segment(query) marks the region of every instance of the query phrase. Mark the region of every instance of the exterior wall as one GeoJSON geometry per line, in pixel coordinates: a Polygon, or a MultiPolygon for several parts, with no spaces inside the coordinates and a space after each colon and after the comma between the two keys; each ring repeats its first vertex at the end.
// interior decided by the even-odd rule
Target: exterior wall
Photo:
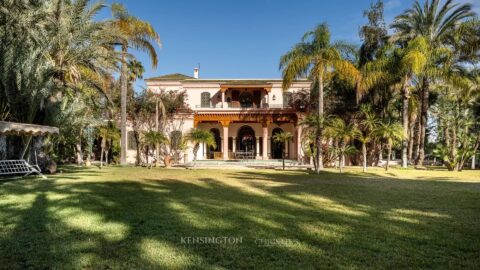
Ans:
{"type": "MultiPolygon", "coordinates": [[[[227,111],[238,110],[244,110],[241,108],[221,108],[222,96],[221,86],[226,82],[233,81],[242,81],[238,85],[238,89],[242,89],[242,84],[247,84],[251,81],[253,85],[260,80],[272,87],[262,91],[262,102],[267,103],[273,108],[281,109],[283,105],[284,91],[282,88],[282,81],[273,79],[249,80],[240,80],[236,79],[230,80],[214,80],[188,79],[179,81],[150,80],[146,80],[148,89],[153,92],[168,91],[186,91],[186,104],[193,112],[209,110],[220,113],[227,111]],[[201,102],[201,95],[204,91],[210,93],[212,108],[200,108],[201,102]]],[[[291,123],[282,123],[284,124],[271,123],[268,127],[267,153],[270,159],[272,148],[271,150],[272,131],[276,128],[280,128],[285,132],[290,132],[295,138],[288,144],[287,154],[288,152],[290,160],[298,158],[298,149],[297,128],[291,123]]],[[[228,137],[238,137],[238,131],[242,126],[247,125],[251,127],[255,133],[255,137],[263,137],[263,129],[261,123],[243,123],[231,122],[228,127],[228,137]]],[[[176,119],[171,123],[167,129],[178,130],[182,131],[183,135],[187,134],[194,126],[193,114],[186,119],[176,119]]],[[[310,85],[308,80],[294,82],[287,92],[295,92],[304,89],[309,89],[310,85]]],[[[214,123],[199,123],[197,127],[209,130],[212,128],[216,128],[220,131],[220,135],[223,141],[224,134],[222,134],[224,129],[220,123],[212,122],[214,123]]],[[[184,158],[181,162],[189,162],[193,160],[193,146],[190,142],[184,158]]],[[[135,163],[136,150],[127,150],[127,158],[129,163],[135,163]]],[[[201,160],[206,158],[206,148],[201,144],[197,156],[197,160],[201,160]]],[[[228,90],[225,93],[225,101],[231,96],[232,91],[228,90]]],[[[222,149],[223,143],[221,143],[220,150],[222,149]]],[[[127,131],[132,130],[129,127],[127,131]]]]}
{"type": "MultiPolygon", "coordinates": [[[[181,131],[184,137],[194,126],[193,115],[189,114],[190,115],[180,115],[175,117],[167,126],[164,132],[168,135],[173,131],[177,130],[181,131]]],[[[137,151],[130,149],[129,142],[127,139],[127,163],[134,164],[136,160],[137,151]]],[[[182,163],[189,162],[193,160],[193,146],[190,142],[188,145],[188,150],[186,151],[184,156],[180,162],[182,163]]],[[[133,130],[131,126],[127,126],[127,134],[133,130]]],[[[153,152],[154,155],[154,151],[153,152]]]]}
{"type": "MultiPolygon", "coordinates": [[[[201,104],[201,93],[205,92],[209,92],[212,100],[212,105],[216,105],[217,103],[221,103],[221,83],[217,82],[203,82],[199,78],[198,81],[192,82],[176,82],[168,81],[166,82],[162,81],[158,82],[154,81],[147,81],[147,86],[149,90],[153,92],[168,91],[185,91],[187,98],[186,103],[192,110],[196,110],[201,104]]],[[[267,103],[278,107],[283,105],[283,95],[282,82],[273,80],[270,83],[272,87],[268,97],[267,103]]],[[[287,92],[295,92],[304,89],[309,89],[311,83],[307,81],[302,81],[300,82],[294,82],[287,92]]],[[[231,91],[226,91],[225,99],[231,95],[231,91]]]]}

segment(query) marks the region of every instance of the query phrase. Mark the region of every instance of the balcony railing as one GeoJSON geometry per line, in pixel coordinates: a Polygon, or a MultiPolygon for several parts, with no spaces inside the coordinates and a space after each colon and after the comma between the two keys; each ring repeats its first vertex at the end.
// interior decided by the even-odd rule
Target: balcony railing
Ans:
{"type": "Polygon", "coordinates": [[[226,107],[227,108],[223,108],[221,103],[218,103],[214,105],[212,104],[205,105],[207,104],[197,105],[194,107],[197,109],[282,109],[291,108],[291,106],[282,104],[263,104],[260,106],[255,105],[257,104],[253,104],[250,106],[244,106],[231,102],[233,103],[225,103],[226,107]]]}

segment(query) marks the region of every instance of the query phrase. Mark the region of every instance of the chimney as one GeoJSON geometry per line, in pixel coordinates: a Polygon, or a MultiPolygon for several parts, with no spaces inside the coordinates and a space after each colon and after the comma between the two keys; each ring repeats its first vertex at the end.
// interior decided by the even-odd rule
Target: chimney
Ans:
{"type": "Polygon", "coordinates": [[[199,78],[199,67],[195,67],[194,70],[194,78],[197,79],[199,78]]]}

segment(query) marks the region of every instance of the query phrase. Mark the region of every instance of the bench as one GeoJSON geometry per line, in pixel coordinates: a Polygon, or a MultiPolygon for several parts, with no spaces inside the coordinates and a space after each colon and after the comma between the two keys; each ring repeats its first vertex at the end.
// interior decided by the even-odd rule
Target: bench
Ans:
{"type": "Polygon", "coordinates": [[[9,175],[18,175],[22,174],[22,176],[27,176],[33,173],[37,174],[43,178],[43,179],[47,179],[41,172],[40,168],[36,165],[30,165],[27,161],[23,160],[0,160],[0,176],[9,175]]]}

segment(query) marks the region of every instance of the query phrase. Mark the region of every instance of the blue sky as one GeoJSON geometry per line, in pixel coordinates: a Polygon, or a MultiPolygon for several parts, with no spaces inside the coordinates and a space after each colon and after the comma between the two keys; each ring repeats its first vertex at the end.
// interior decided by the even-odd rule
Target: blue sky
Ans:
{"type": "MultiPolygon", "coordinates": [[[[305,32],[322,22],[329,24],[333,39],[359,44],[358,28],[366,22],[362,12],[370,6],[371,0],[210,0],[142,0],[115,0],[126,6],[130,13],[152,23],[161,37],[163,46],[158,48],[159,64],[155,70],[144,53],[133,52],[145,66],[144,78],[171,73],[183,73],[191,76],[194,68],[199,62],[201,66],[200,78],[276,78],[281,76],[278,67],[279,58],[295,44],[305,32]]],[[[385,0],[385,15],[387,24],[398,14],[412,5],[413,0],[385,0]]],[[[479,0],[457,0],[461,2],[473,2],[479,0]]],[[[101,17],[110,15],[105,9],[101,17]]],[[[138,81],[137,87],[144,85],[143,81],[138,81]]]]}

